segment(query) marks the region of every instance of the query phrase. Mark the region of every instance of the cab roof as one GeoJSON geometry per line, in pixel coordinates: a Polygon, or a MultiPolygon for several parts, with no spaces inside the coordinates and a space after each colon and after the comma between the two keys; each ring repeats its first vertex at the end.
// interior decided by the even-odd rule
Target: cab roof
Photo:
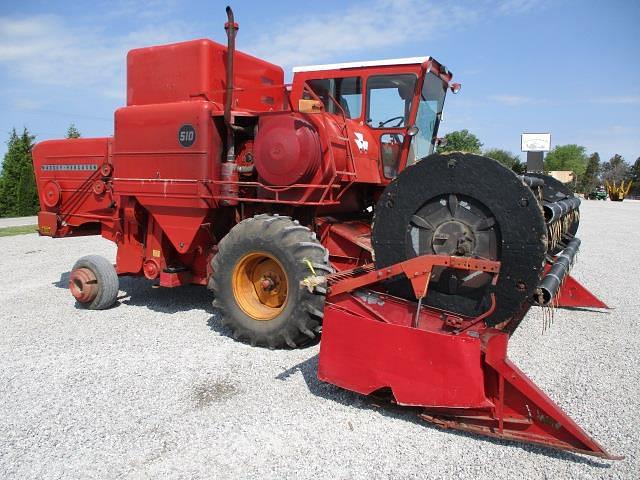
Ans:
{"type": "Polygon", "coordinates": [[[390,59],[369,61],[365,61],[341,63],[316,65],[301,66],[293,67],[293,73],[302,72],[322,71],[331,70],[336,70],[356,68],[398,65],[415,64],[421,64],[429,60],[430,56],[426,56],[422,57],[413,57],[390,59]]]}

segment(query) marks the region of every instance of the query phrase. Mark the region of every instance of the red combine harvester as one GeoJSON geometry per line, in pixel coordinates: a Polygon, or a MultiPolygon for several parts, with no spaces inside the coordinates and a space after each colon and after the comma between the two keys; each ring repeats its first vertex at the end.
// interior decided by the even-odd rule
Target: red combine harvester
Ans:
{"type": "Polygon", "coordinates": [[[33,152],[40,201],[39,234],[60,237],[98,234],[117,244],[116,266],[98,256],[81,257],[71,271],[69,287],[80,306],[105,310],[116,302],[119,275],[143,276],[166,288],[189,284],[208,285],[223,319],[239,340],[272,348],[304,346],[322,333],[318,378],[364,395],[387,390],[398,404],[424,407],[422,417],[439,425],[614,459],[507,359],[507,342],[532,305],[607,307],[568,275],[578,249],[579,200],[561,184],[544,175],[517,175],[492,159],[467,153],[434,154],[446,92],[460,89],[445,66],[430,57],[299,67],[289,86],[280,67],[235,50],[237,26],[228,7],[227,47],[206,39],[132,50],[127,57],[127,106],[116,110],[114,137],[44,141],[33,152]]]}

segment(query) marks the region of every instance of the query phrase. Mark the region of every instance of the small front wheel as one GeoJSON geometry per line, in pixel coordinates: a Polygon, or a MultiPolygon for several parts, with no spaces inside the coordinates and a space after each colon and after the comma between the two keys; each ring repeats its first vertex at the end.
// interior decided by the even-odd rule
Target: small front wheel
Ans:
{"type": "Polygon", "coordinates": [[[102,310],[111,307],[116,301],[119,288],[119,280],[114,266],[107,260],[103,257],[96,255],[90,255],[81,258],[75,263],[71,272],[69,280],[69,288],[72,294],[81,307],[93,310],[102,310]]]}

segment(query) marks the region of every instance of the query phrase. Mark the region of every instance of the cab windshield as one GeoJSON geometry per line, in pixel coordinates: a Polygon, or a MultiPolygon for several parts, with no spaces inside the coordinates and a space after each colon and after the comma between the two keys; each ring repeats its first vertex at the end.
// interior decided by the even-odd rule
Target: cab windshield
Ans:
{"type": "Polygon", "coordinates": [[[369,77],[367,81],[367,117],[366,122],[370,127],[378,129],[405,128],[410,111],[417,79],[416,75],[410,74],[399,74],[397,75],[382,75],[369,77]]]}
{"type": "Polygon", "coordinates": [[[420,159],[433,153],[435,141],[442,112],[447,88],[447,84],[432,72],[427,72],[421,93],[415,124],[419,130],[417,134],[413,138],[410,154],[406,164],[412,164],[420,159]]]}

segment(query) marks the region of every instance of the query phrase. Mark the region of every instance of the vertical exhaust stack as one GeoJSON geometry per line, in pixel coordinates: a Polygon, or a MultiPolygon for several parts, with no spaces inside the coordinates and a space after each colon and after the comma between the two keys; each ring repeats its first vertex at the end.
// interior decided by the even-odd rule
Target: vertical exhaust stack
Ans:
{"type": "Polygon", "coordinates": [[[237,23],[234,20],[233,12],[230,6],[226,6],[226,11],[228,19],[224,26],[227,36],[228,41],[227,46],[226,71],[226,94],[224,110],[224,120],[230,132],[233,133],[233,130],[231,126],[231,110],[233,97],[234,81],[234,75],[233,70],[234,64],[235,42],[236,34],[239,28],[237,23]]]}
{"type": "MultiPolygon", "coordinates": [[[[227,148],[225,161],[221,164],[221,179],[227,183],[223,183],[221,187],[221,193],[223,197],[232,197],[237,198],[238,194],[237,179],[238,181],[237,166],[235,160],[235,143],[234,126],[231,119],[231,109],[233,105],[234,79],[234,65],[235,39],[239,26],[234,20],[233,12],[230,6],[226,6],[227,20],[225,27],[227,38],[226,79],[226,93],[224,109],[224,120],[227,132],[226,139],[226,146],[227,148]]],[[[224,205],[233,205],[237,204],[237,200],[226,199],[221,202],[224,205]]]]}

